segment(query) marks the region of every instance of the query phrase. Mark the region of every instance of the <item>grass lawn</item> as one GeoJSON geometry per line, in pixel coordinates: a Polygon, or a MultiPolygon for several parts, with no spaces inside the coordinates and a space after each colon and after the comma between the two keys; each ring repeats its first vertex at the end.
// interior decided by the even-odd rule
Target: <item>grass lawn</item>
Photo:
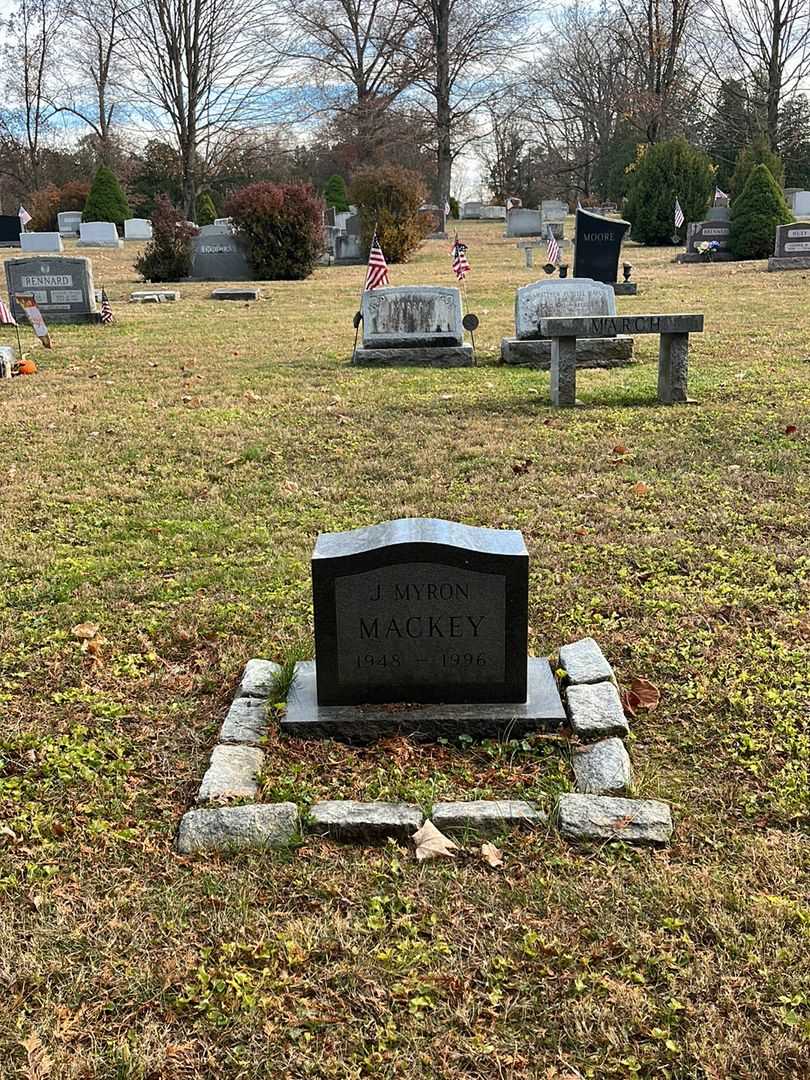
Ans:
{"type": "MultiPolygon", "coordinates": [[[[0,386],[0,1075],[31,1080],[130,1080],[354,1078],[670,1078],[708,1080],[808,1077],[810,1050],[810,882],[807,838],[810,680],[810,274],[764,272],[764,263],[674,266],[670,250],[626,248],[641,294],[618,300],[619,312],[706,311],[706,334],[692,336],[690,392],[699,404],[671,409],[655,404],[657,338],[637,338],[638,366],[579,375],[580,409],[551,410],[548,374],[497,366],[500,338],[512,332],[514,288],[537,277],[496,223],[464,226],[471,264],[470,303],[481,319],[476,369],[359,370],[347,366],[363,268],[322,268],[307,282],[266,284],[264,301],[247,306],[209,301],[210,285],[183,286],[179,305],[127,306],[135,249],[88,252],[117,312],[114,327],[53,327],[56,349],[46,354],[25,330],[41,372],[0,386]],[[196,788],[245,660],[311,648],[309,558],[317,534],[412,514],[522,530],[530,553],[530,646],[541,656],[584,634],[596,636],[623,681],[642,675],[661,687],[661,707],[631,722],[639,793],[672,802],[676,842],[665,852],[571,849],[552,831],[507,837],[500,871],[473,859],[418,865],[404,848],[350,849],[310,839],[288,852],[227,858],[177,857],[172,835],[196,788]],[[82,651],[71,627],[94,621],[105,639],[99,664],[82,651]]],[[[271,736],[264,787],[267,798],[402,797],[527,794],[548,808],[571,779],[558,743],[541,738],[516,745],[414,747],[403,739],[362,751],[271,736]]],[[[448,242],[429,242],[410,265],[392,268],[393,283],[452,283],[448,242]]]]}

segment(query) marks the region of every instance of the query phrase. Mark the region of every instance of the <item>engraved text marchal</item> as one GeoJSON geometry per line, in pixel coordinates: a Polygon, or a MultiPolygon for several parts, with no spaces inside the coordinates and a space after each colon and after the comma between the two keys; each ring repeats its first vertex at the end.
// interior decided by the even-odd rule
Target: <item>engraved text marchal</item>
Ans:
{"type": "Polygon", "coordinates": [[[506,602],[505,577],[428,563],[394,565],[335,580],[339,678],[344,682],[363,681],[373,685],[391,682],[392,668],[404,684],[435,678],[445,682],[501,682],[504,678],[503,632],[506,602]]]}

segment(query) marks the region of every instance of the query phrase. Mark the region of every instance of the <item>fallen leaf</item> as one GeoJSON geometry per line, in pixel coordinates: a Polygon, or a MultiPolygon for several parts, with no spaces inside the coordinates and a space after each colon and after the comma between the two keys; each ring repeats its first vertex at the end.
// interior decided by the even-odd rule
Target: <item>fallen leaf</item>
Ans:
{"type": "Polygon", "coordinates": [[[418,831],[413,834],[417,861],[423,861],[441,857],[454,857],[458,847],[454,842],[442,834],[428,818],[418,831]]]}
{"type": "Polygon", "coordinates": [[[645,678],[639,677],[635,677],[630,681],[629,692],[635,700],[635,708],[650,711],[654,711],[660,703],[660,691],[658,687],[650,681],[645,678]]]}
{"type": "Polygon", "coordinates": [[[247,401],[255,402],[260,400],[259,396],[254,392],[248,389],[243,396],[247,401]]]}
{"type": "Polygon", "coordinates": [[[91,640],[99,634],[99,625],[87,622],[75,625],[71,630],[71,634],[80,640],[91,640]]]}
{"type": "Polygon", "coordinates": [[[26,1080],[43,1080],[50,1075],[53,1062],[47,1053],[38,1035],[33,1031],[21,1044],[27,1054],[27,1061],[26,1080]]]}
{"type": "Polygon", "coordinates": [[[798,430],[797,426],[793,424],[788,424],[783,432],[787,435],[791,435],[796,434],[798,430]]]}
{"type": "Polygon", "coordinates": [[[515,475],[524,475],[528,472],[533,463],[533,459],[524,459],[523,461],[517,462],[512,465],[512,470],[515,475]]]}
{"type": "Polygon", "coordinates": [[[631,717],[636,717],[636,711],[639,705],[639,700],[635,694],[629,690],[624,690],[621,695],[621,699],[624,711],[631,717]]]}
{"type": "Polygon", "coordinates": [[[484,861],[491,867],[498,868],[503,866],[503,854],[496,846],[489,842],[484,842],[481,847],[481,855],[484,861]]]}
{"type": "Polygon", "coordinates": [[[643,481],[638,481],[634,486],[634,490],[635,494],[642,496],[648,494],[649,490],[649,486],[643,481]]]}
{"type": "Polygon", "coordinates": [[[614,455],[621,456],[627,454],[628,451],[626,446],[620,443],[613,447],[612,452],[614,455]]]}

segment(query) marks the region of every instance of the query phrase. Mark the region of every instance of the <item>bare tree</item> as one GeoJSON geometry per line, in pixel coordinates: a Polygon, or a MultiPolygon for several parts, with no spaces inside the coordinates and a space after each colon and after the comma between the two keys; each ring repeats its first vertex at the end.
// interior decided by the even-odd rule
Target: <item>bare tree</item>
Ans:
{"type": "MultiPolygon", "coordinates": [[[[710,13],[724,40],[725,48],[720,59],[726,62],[726,74],[734,74],[748,93],[764,97],[766,132],[772,148],[778,149],[780,114],[783,103],[796,94],[810,74],[810,5],[807,0],[724,0],[710,0],[710,13]]],[[[706,59],[717,74],[718,56],[706,53],[706,59]]]]}
{"type": "Polygon", "coordinates": [[[22,147],[27,175],[25,179],[32,189],[39,187],[43,136],[54,113],[47,96],[47,84],[53,73],[59,34],[65,19],[64,12],[57,0],[20,0],[6,24],[6,42],[3,50],[6,100],[11,104],[3,123],[6,138],[17,137],[22,147]]]}
{"type": "Polygon", "coordinates": [[[268,19],[260,4],[247,4],[239,0],[137,0],[120,19],[127,38],[127,57],[131,68],[132,104],[150,115],[157,124],[168,121],[179,151],[185,212],[192,219],[204,160],[237,127],[248,127],[262,119],[269,109],[270,75],[276,59],[262,42],[268,19]]]}
{"type": "Polygon", "coordinates": [[[120,104],[120,90],[116,78],[124,38],[123,21],[131,5],[131,0],[73,0],[69,16],[71,34],[69,55],[64,57],[64,75],[51,94],[54,111],[72,114],[88,126],[97,140],[99,157],[109,165],[112,155],[112,134],[115,113],[120,104]]]}
{"type": "Polygon", "coordinates": [[[529,18],[531,7],[520,0],[408,0],[417,16],[422,38],[420,48],[428,59],[426,70],[419,80],[426,93],[433,128],[437,173],[434,197],[443,214],[450,192],[453,161],[463,149],[483,134],[476,122],[485,106],[503,94],[522,52],[520,35],[529,18]]]}

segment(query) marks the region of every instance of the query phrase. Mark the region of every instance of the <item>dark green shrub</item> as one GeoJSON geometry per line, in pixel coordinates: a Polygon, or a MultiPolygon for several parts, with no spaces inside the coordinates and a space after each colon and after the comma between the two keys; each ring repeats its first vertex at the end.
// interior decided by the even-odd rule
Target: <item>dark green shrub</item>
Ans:
{"type": "Polygon", "coordinates": [[[767,137],[763,135],[758,137],[740,151],[737,157],[733,175],[731,179],[729,193],[732,201],[743,191],[750,175],[755,167],[759,164],[765,165],[780,188],[784,187],[784,166],[779,156],[771,150],[767,137]]]}
{"type": "Polygon", "coordinates": [[[213,224],[217,216],[216,208],[210,195],[208,192],[203,192],[197,200],[197,206],[196,219],[199,226],[213,224]]]}
{"type": "Polygon", "coordinates": [[[754,259],[765,258],[774,253],[776,227],[791,222],[793,217],[782,192],[765,164],[759,164],[754,166],[742,191],[735,200],[731,209],[729,241],[729,250],[735,259],[754,259]]]}
{"type": "Polygon", "coordinates": [[[148,242],[142,254],[136,259],[135,268],[146,280],[153,282],[175,282],[187,278],[191,271],[191,240],[199,231],[186,223],[184,214],[174,206],[165,194],[156,197],[156,207],[151,218],[153,233],[152,240],[148,242]]]}
{"type": "Polygon", "coordinates": [[[715,188],[714,172],[707,156],[689,145],[684,138],[679,137],[642,148],[632,169],[624,211],[626,217],[632,224],[632,239],[641,243],[651,245],[671,244],[676,233],[674,222],[674,205],[677,197],[684,213],[686,223],[676,232],[681,242],[685,236],[687,222],[702,220],[712,200],[715,188]]]}
{"type": "Polygon", "coordinates": [[[416,173],[397,165],[366,166],[356,172],[350,188],[352,202],[359,207],[362,224],[362,236],[365,247],[369,249],[375,226],[388,264],[406,262],[434,226],[431,215],[419,215],[419,208],[425,201],[427,193],[425,185],[420,176],[416,173]]]}
{"type": "Polygon", "coordinates": [[[460,209],[458,200],[454,196],[449,196],[448,201],[450,208],[450,217],[456,220],[460,220],[460,209]]]}
{"type": "Polygon", "coordinates": [[[235,193],[225,206],[225,213],[233,218],[234,226],[247,243],[249,260],[256,280],[296,280],[305,278],[311,274],[323,249],[323,203],[311,186],[297,183],[279,184],[260,182],[248,186],[235,193]]]}
{"type": "Polygon", "coordinates": [[[339,212],[344,212],[349,210],[349,204],[345,182],[342,176],[338,175],[333,175],[328,180],[324,189],[324,200],[327,206],[339,212]]]}
{"type": "Polygon", "coordinates": [[[101,165],[97,171],[83,210],[82,222],[92,222],[96,221],[113,222],[120,226],[131,216],[129,205],[117,178],[107,166],[101,165]]]}

